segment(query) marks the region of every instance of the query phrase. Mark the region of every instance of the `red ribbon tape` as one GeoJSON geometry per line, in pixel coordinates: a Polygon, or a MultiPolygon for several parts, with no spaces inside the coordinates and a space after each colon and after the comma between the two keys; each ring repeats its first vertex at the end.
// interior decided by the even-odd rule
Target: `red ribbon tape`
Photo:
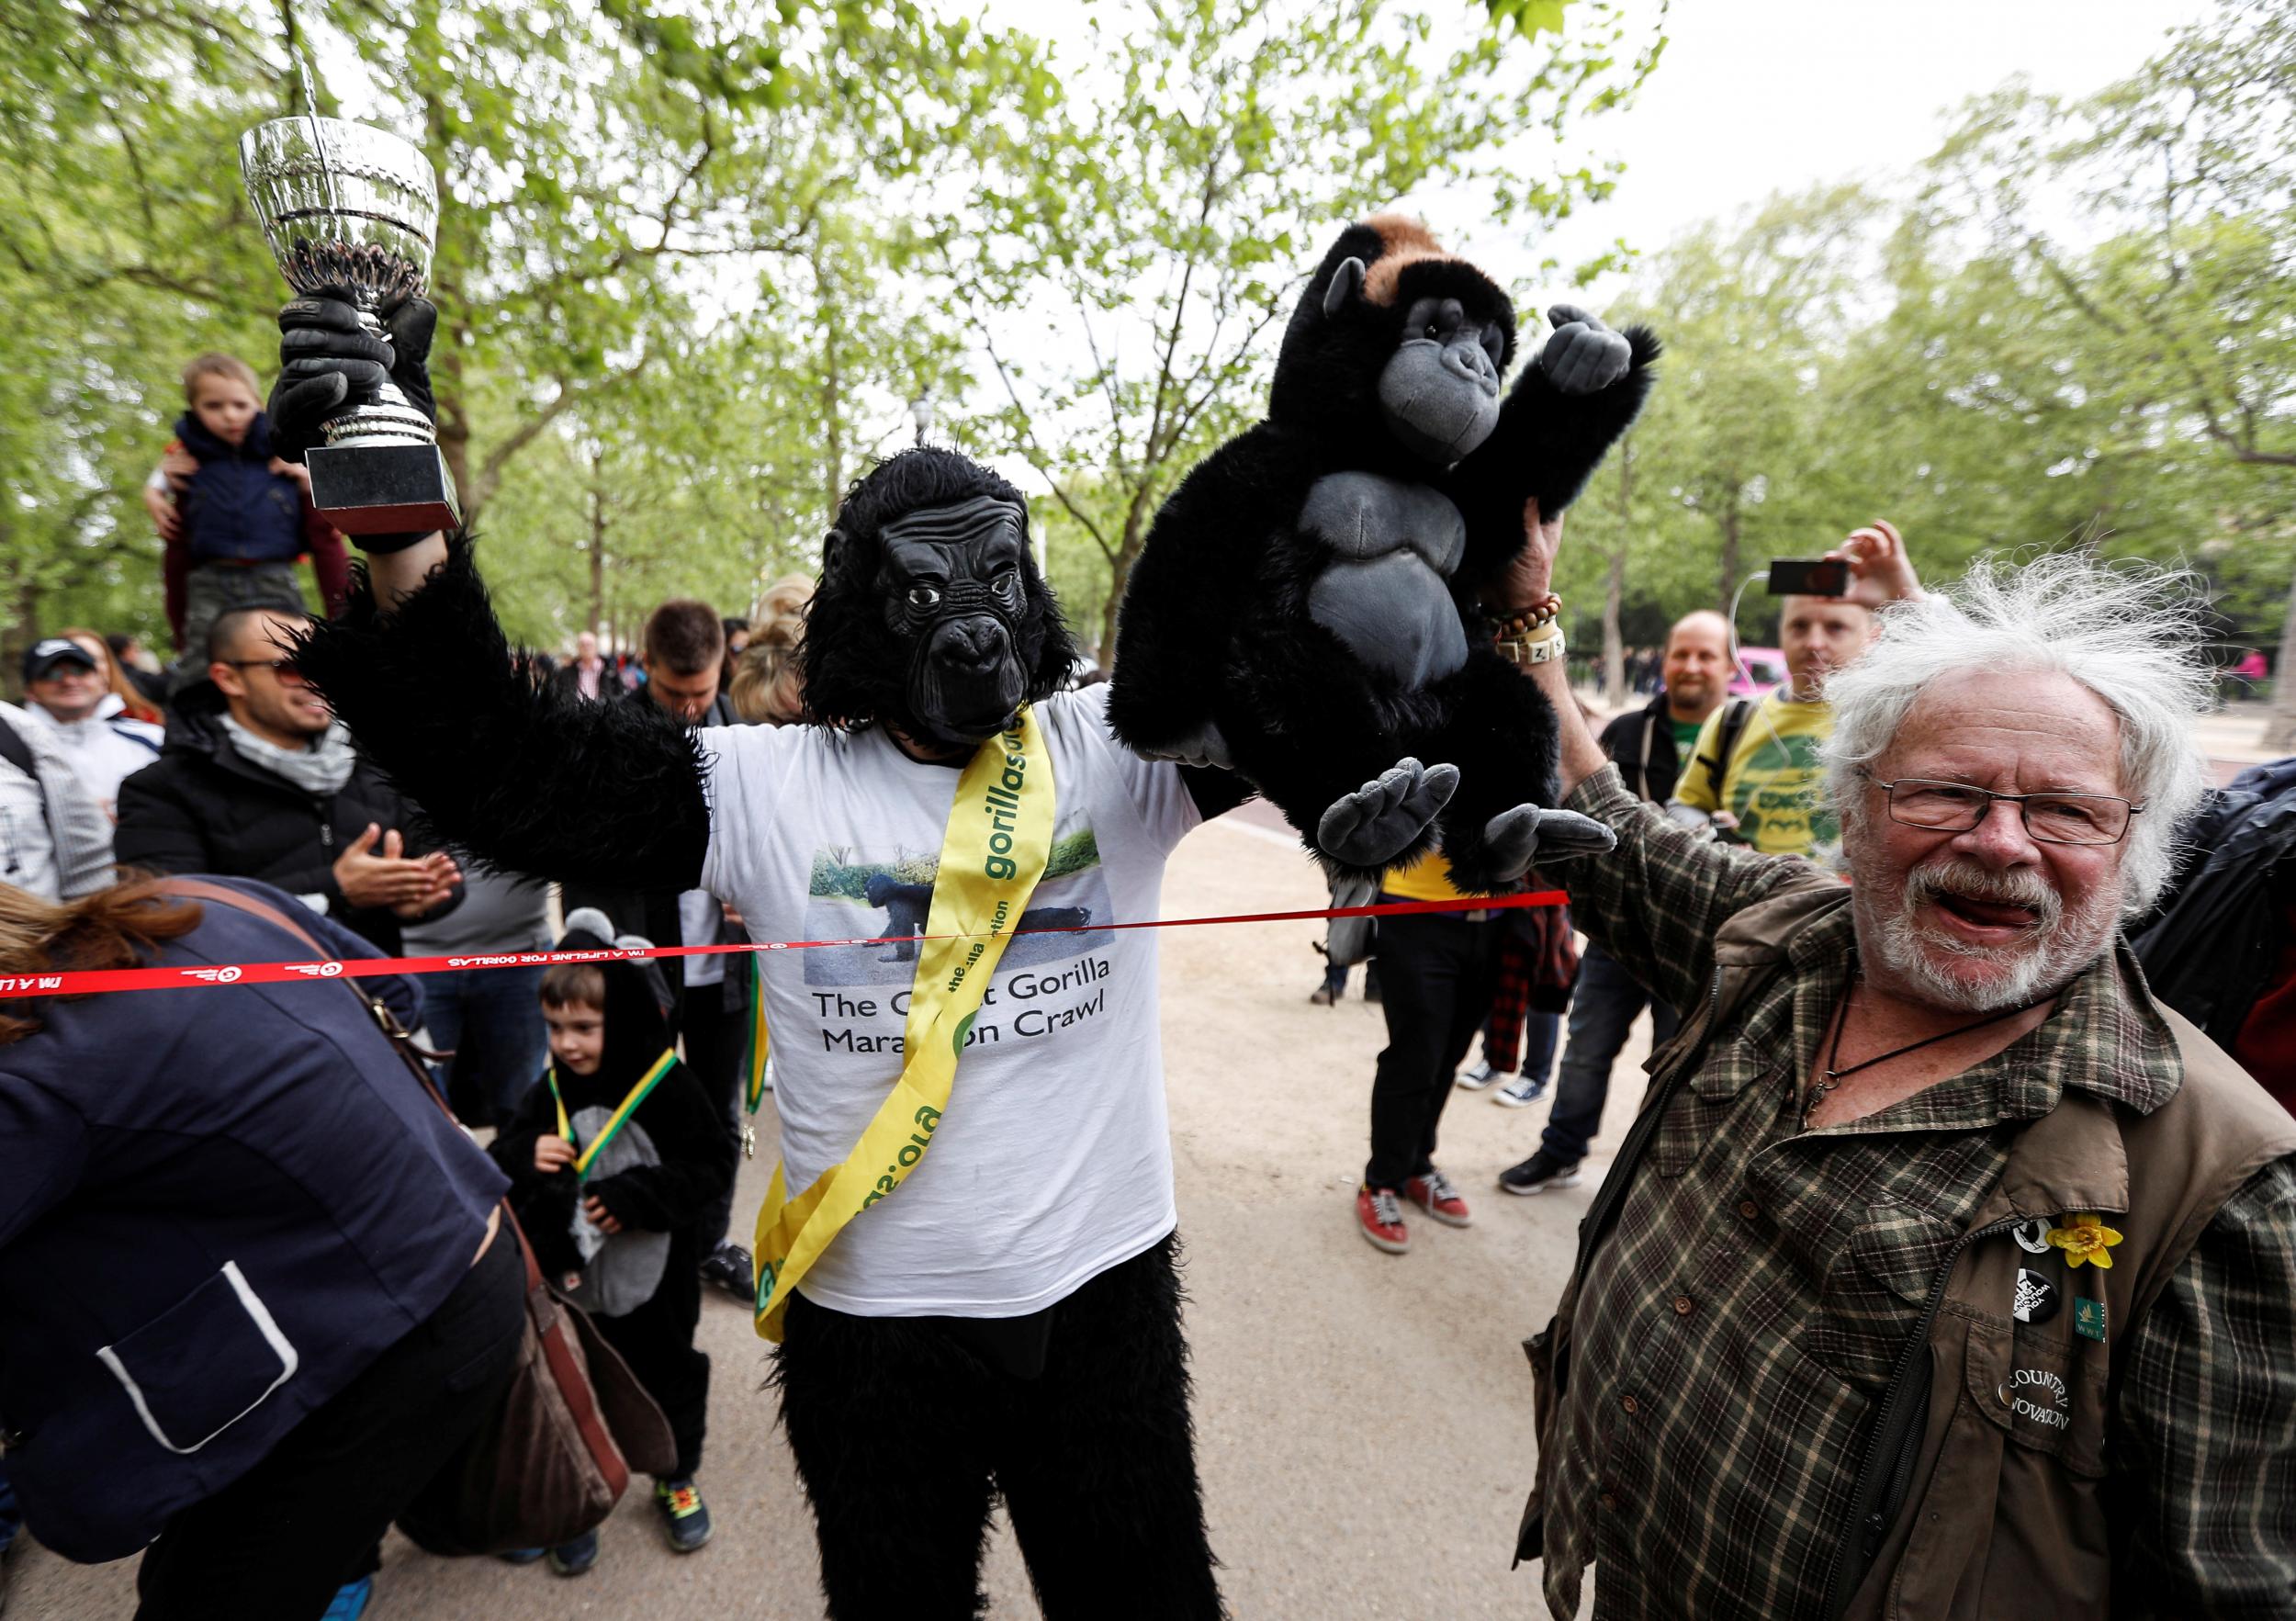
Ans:
{"type": "MultiPolygon", "coordinates": [[[[450,956],[377,958],[79,971],[0,976],[0,1000],[128,991],[400,974],[407,975],[511,967],[830,948],[962,937],[914,935],[785,941],[557,951],[482,952],[450,956]]],[[[1013,934],[1083,933],[1165,928],[1555,906],[1568,903],[1563,891],[1543,891],[1496,897],[1464,897],[1451,900],[1385,902],[1353,907],[1291,910],[1017,930],[1013,934]]]]}

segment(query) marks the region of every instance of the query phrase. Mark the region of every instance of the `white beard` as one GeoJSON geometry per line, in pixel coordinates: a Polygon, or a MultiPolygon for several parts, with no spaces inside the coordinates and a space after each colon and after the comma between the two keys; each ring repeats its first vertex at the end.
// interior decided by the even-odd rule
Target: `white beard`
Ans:
{"type": "Polygon", "coordinates": [[[2036,873],[1995,873],[1961,859],[1915,868],[1903,876],[1893,897],[1867,881],[1852,885],[1860,947],[1917,996],[1940,1007],[1983,1014],[2028,1005],[2064,987],[2110,949],[2121,909],[2122,888],[2119,883],[2097,888],[2077,909],[2066,910],[2062,895],[2036,873]],[[1938,890],[2035,908],[2038,919],[2026,940],[2001,947],[1976,946],[1920,924],[1919,904],[1938,890]],[[1986,966],[1994,972],[1974,981],[1951,973],[1950,959],[1986,966]]]}

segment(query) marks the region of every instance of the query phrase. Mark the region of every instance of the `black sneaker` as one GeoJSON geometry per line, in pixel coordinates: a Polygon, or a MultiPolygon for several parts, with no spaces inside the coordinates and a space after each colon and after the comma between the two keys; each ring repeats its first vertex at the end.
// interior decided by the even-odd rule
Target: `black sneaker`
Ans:
{"type": "Polygon", "coordinates": [[[597,1562],[600,1550],[600,1532],[595,1527],[569,1542],[552,1548],[547,1556],[551,1569],[561,1576],[579,1576],[589,1571],[597,1562]]]}
{"type": "Polygon", "coordinates": [[[667,1537],[673,1550],[682,1553],[696,1550],[710,1539],[713,1528],[709,1512],[692,1479],[656,1482],[656,1504],[663,1516],[667,1537]]]}
{"type": "Polygon", "coordinates": [[[1536,1195],[1551,1188],[1561,1189],[1578,1187],[1581,1179],[1579,1165],[1562,1163],[1542,1148],[1525,1161],[1502,1172],[1499,1176],[1499,1185],[1507,1192],[1521,1195],[1536,1195]]]}
{"type": "Polygon", "coordinates": [[[705,1283],[715,1286],[746,1305],[755,1305],[755,1279],[752,1257],[742,1246],[727,1241],[719,1244],[701,1264],[700,1274],[705,1283]]]}

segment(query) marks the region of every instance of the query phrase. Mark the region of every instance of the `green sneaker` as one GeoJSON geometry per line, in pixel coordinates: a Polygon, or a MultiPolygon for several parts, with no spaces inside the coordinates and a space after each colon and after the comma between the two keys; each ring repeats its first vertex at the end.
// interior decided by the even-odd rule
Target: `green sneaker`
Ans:
{"type": "Polygon", "coordinates": [[[656,1503],[663,1516],[667,1537],[673,1550],[682,1553],[696,1550],[710,1539],[713,1528],[710,1514],[692,1479],[684,1480],[656,1482],[656,1503]]]}

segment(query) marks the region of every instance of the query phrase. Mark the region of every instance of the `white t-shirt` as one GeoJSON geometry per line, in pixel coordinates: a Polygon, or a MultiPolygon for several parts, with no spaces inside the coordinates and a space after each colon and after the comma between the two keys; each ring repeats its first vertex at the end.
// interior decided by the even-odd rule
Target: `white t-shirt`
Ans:
{"type": "MultiPolygon", "coordinates": [[[[1158,930],[1019,935],[1007,946],[957,1069],[951,1101],[925,1158],[894,1195],[854,1218],[798,1286],[815,1302],[861,1316],[1020,1316],[1056,1302],[1097,1274],[1154,1244],[1176,1224],[1158,1026],[1158,930]]],[[[878,727],[850,735],[813,726],[703,728],[700,741],[711,757],[712,835],[703,884],[745,916],[753,940],[781,941],[919,933],[960,771],[907,759],[878,727]]],[[[765,953],[762,973],[788,1188],[793,1195],[847,1156],[900,1072],[899,1044],[915,968],[914,945],[871,945],[765,953]]],[[[1176,766],[1141,761],[1109,735],[1104,685],[1038,704],[1056,788],[1055,843],[1019,929],[1155,918],[1165,857],[1199,816],[1176,766]]]]}
{"type": "Polygon", "coordinates": [[[107,814],[116,816],[116,804],[121,781],[157,760],[164,734],[159,726],[128,718],[118,712],[125,707],[115,695],[107,695],[107,709],[80,722],[63,723],[36,703],[27,703],[25,711],[41,724],[81,781],[107,814]]]}

